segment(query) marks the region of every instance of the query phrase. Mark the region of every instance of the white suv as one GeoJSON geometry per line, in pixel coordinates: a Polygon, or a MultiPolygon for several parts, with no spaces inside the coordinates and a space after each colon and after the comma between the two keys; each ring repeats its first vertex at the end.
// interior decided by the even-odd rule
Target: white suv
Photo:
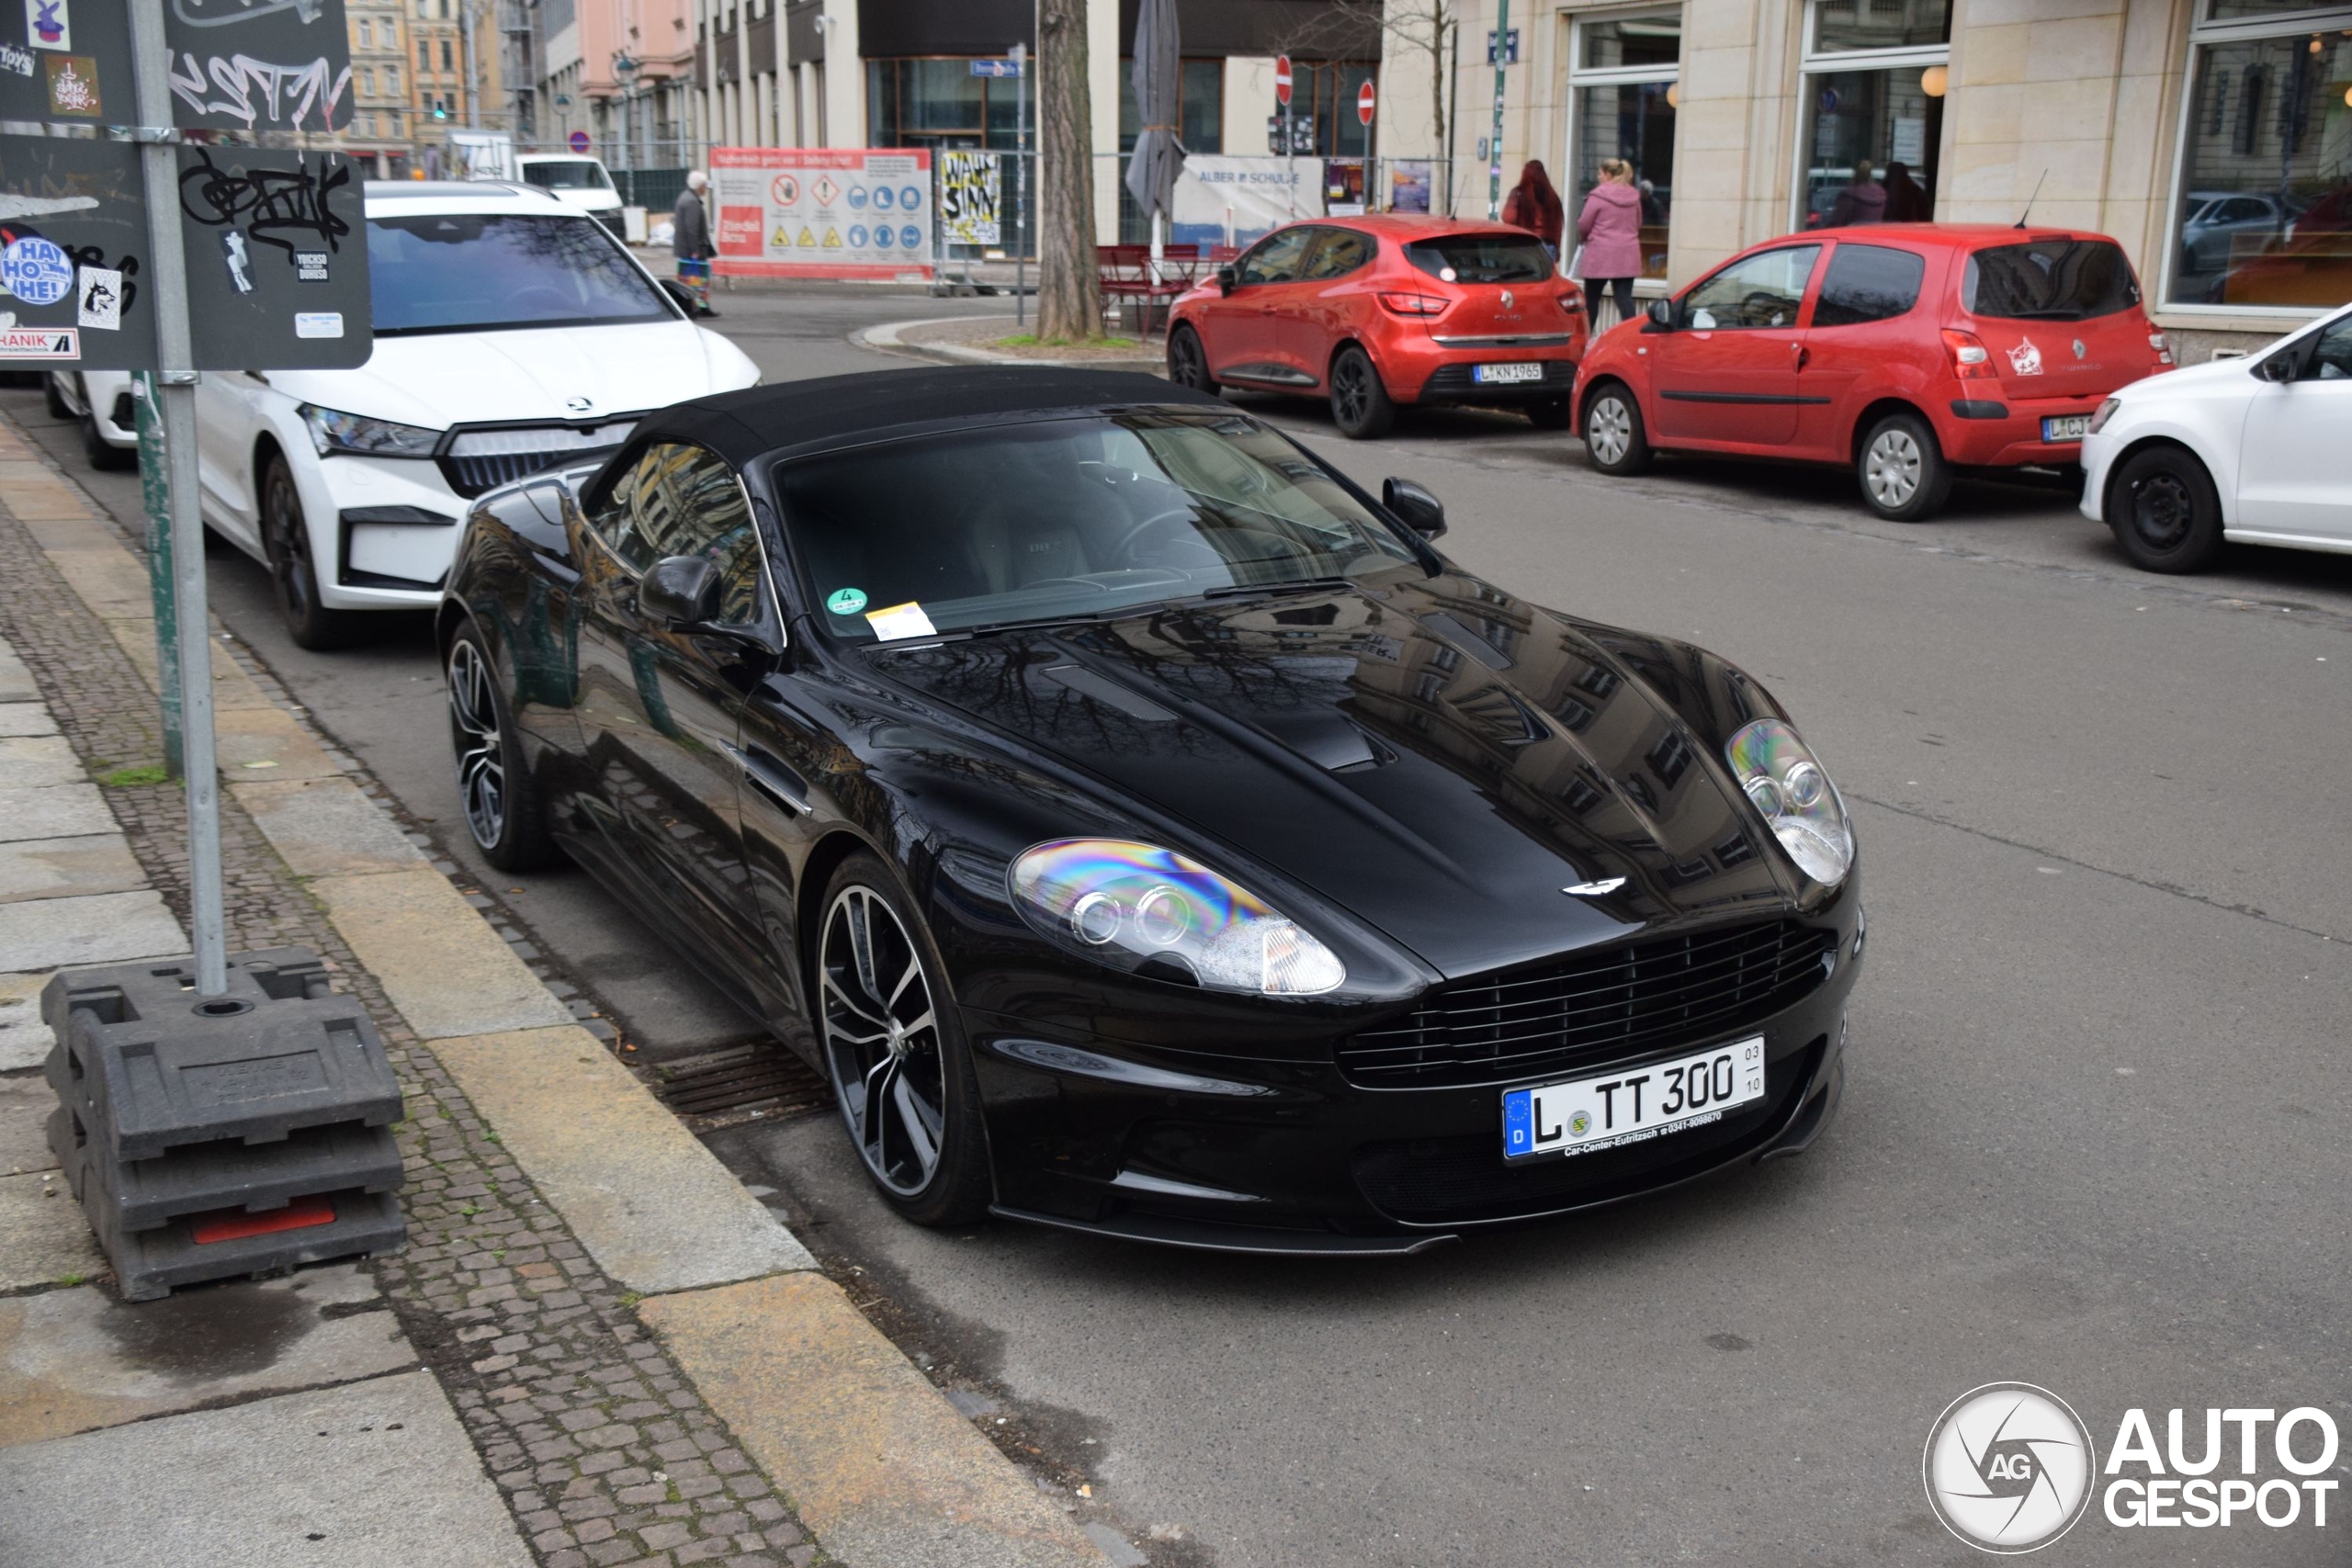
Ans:
{"type": "Polygon", "coordinates": [[[699,326],[599,222],[520,184],[369,182],[365,192],[375,344],[368,363],[351,370],[205,372],[198,392],[201,506],[207,524],[271,567],[282,615],[298,644],[330,647],[351,633],[356,611],[435,607],[469,500],[496,485],[560,465],[596,459],[623,444],[640,415],[675,401],[755,384],[758,370],[734,344],[699,326]]]}
{"type": "Polygon", "coordinates": [[[2127,386],[2106,400],[2093,417],[2080,453],[2085,477],[2081,511],[2109,525],[2126,556],[2147,570],[2190,573],[2215,564],[2226,540],[2352,553],[2352,474],[2345,451],[2352,432],[2352,306],[2291,334],[2256,355],[2186,367],[2127,386]]]}

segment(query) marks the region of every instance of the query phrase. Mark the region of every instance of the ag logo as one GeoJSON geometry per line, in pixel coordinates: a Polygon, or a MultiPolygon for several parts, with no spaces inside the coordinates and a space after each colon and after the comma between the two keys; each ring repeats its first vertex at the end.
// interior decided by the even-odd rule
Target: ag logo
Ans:
{"type": "Polygon", "coordinates": [[[2018,1382],[1998,1382],[1973,1389],[1949,1406],[1932,1426],[1923,1458],[1923,1477],[1929,1502],[1939,1520],[1964,1542],[1996,1555],[2035,1551],[2060,1538],[2077,1522],[2088,1504],[2097,1457],[2087,1430],[2069,1406],[2043,1388],[2018,1382]]]}

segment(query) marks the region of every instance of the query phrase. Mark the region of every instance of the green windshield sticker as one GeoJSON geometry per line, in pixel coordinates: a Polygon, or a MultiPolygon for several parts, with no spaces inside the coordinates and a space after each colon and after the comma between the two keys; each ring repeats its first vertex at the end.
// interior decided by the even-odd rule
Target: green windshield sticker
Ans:
{"type": "Polygon", "coordinates": [[[834,592],[827,600],[827,606],[830,612],[838,615],[849,615],[856,614],[867,604],[867,595],[858,588],[845,587],[834,592]]]}

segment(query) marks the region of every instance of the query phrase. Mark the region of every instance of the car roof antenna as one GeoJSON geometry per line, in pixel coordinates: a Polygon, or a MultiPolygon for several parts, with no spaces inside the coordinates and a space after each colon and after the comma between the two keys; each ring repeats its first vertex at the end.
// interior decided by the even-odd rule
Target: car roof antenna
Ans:
{"type": "Polygon", "coordinates": [[[2014,227],[2018,230],[2024,230],[2032,207],[2047,176],[2048,170],[2046,165],[2023,211],[2014,227]]]}

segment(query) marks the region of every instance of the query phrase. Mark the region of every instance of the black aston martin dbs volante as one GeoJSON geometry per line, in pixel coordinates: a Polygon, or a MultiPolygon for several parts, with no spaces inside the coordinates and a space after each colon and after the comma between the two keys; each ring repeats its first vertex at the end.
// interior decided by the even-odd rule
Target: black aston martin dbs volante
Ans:
{"type": "Polygon", "coordinates": [[[1805,1147],[1833,1112],[1863,927],[1852,829],[1838,791],[1771,696],[1738,669],[1694,647],[1538,607],[1446,560],[1439,502],[1403,479],[1374,499],[1291,439],[1218,399],[1134,375],[989,369],[885,372],[729,392],[658,412],[602,467],[524,481],[484,496],[468,519],[438,622],[468,827],[493,864],[521,870],[560,850],[591,868],[831,1081],[851,1139],[888,1201],[918,1223],[959,1224],[988,1214],[1190,1247],[1321,1254],[1413,1251],[1467,1227],[1577,1210],[1805,1147]]]}

